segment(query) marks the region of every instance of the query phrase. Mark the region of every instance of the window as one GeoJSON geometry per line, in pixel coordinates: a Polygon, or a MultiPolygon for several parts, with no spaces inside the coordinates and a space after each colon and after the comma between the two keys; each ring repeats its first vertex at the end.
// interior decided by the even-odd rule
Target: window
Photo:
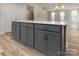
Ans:
{"type": "Polygon", "coordinates": [[[55,20],[55,12],[51,12],[51,20],[55,20]]]}
{"type": "Polygon", "coordinates": [[[71,13],[71,19],[72,21],[76,21],[77,19],[77,11],[76,10],[72,10],[71,13]]]}
{"type": "Polygon", "coordinates": [[[60,11],[60,20],[64,20],[65,16],[65,15],[64,11],[60,11]]]}

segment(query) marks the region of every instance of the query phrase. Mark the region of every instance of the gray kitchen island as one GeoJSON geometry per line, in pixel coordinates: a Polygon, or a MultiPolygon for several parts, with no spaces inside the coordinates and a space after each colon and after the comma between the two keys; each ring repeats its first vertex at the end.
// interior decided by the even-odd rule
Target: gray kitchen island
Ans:
{"type": "Polygon", "coordinates": [[[20,20],[16,21],[15,20],[13,21],[12,22],[12,35],[14,38],[15,39],[25,44],[25,45],[32,46],[30,47],[34,48],[39,51],[47,55],[52,56],[61,56],[65,55],[66,47],[66,24],[62,21],[18,21],[20,20]]]}

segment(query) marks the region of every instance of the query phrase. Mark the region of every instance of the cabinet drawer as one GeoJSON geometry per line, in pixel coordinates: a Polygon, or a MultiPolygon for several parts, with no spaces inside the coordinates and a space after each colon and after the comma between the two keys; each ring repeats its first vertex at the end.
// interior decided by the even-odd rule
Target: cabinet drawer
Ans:
{"type": "Polygon", "coordinates": [[[60,26],[55,25],[51,25],[43,24],[35,24],[35,28],[38,29],[48,30],[51,31],[60,32],[60,26]]]}
{"type": "Polygon", "coordinates": [[[19,22],[12,22],[12,26],[13,25],[19,26],[19,22]]]}
{"type": "Polygon", "coordinates": [[[21,26],[26,27],[33,27],[33,24],[29,23],[21,23],[21,26]]]}

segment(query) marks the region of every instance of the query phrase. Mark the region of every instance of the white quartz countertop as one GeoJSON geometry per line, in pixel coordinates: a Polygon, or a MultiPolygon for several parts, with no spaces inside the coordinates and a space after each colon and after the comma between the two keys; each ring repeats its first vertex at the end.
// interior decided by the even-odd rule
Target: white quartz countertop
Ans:
{"type": "Polygon", "coordinates": [[[66,22],[62,21],[34,21],[36,20],[32,21],[26,20],[27,21],[16,20],[12,20],[18,22],[22,22],[33,23],[43,24],[47,24],[58,25],[66,25],[66,22]]]}

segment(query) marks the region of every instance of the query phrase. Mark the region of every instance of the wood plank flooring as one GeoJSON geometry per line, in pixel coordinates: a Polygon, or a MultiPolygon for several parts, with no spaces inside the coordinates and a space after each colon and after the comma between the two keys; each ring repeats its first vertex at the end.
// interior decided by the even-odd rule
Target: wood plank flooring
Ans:
{"type": "MultiPolygon", "coordinates": [[[[6,33],[0,36],[0,55],[3,56],[45,56],[45,55],[38,51],[28,46],[23,45],[23,44],[13,39],[13,36],[12,38],[11,33],[6,33]]],[[[76,23],[73,27],[72,25],[67,26],[67,38],[66,39],[68,44],[67,45],[66,56],[79,56],[79,26],[78,28],[79,24],[76,25],[76,23]],[[77,26],[77,27],[76,28],[76,26],[77,26]]]]}
{"type": "Polygon", "coordinates": [[[3,56],[44,56],[44,54],[43,54],[40,52],[39,52],[36,50],[28,46],[23,45],[23,44],[17,41],[12,38],[11,33],[7,33],[0,36],[0,55],[3,56]]]}
{"type": "Polygon", "coordinates": [[[65,52],[69,54],[67,55],[75,56],[79,56],[79,23],[73,23],[75,24],[70,23],[69,25],[68,23],[67,30],[67,38],[66,39],[68,44],[66,45],[68,45],[67,48],[67,52],[65,52]]]}

